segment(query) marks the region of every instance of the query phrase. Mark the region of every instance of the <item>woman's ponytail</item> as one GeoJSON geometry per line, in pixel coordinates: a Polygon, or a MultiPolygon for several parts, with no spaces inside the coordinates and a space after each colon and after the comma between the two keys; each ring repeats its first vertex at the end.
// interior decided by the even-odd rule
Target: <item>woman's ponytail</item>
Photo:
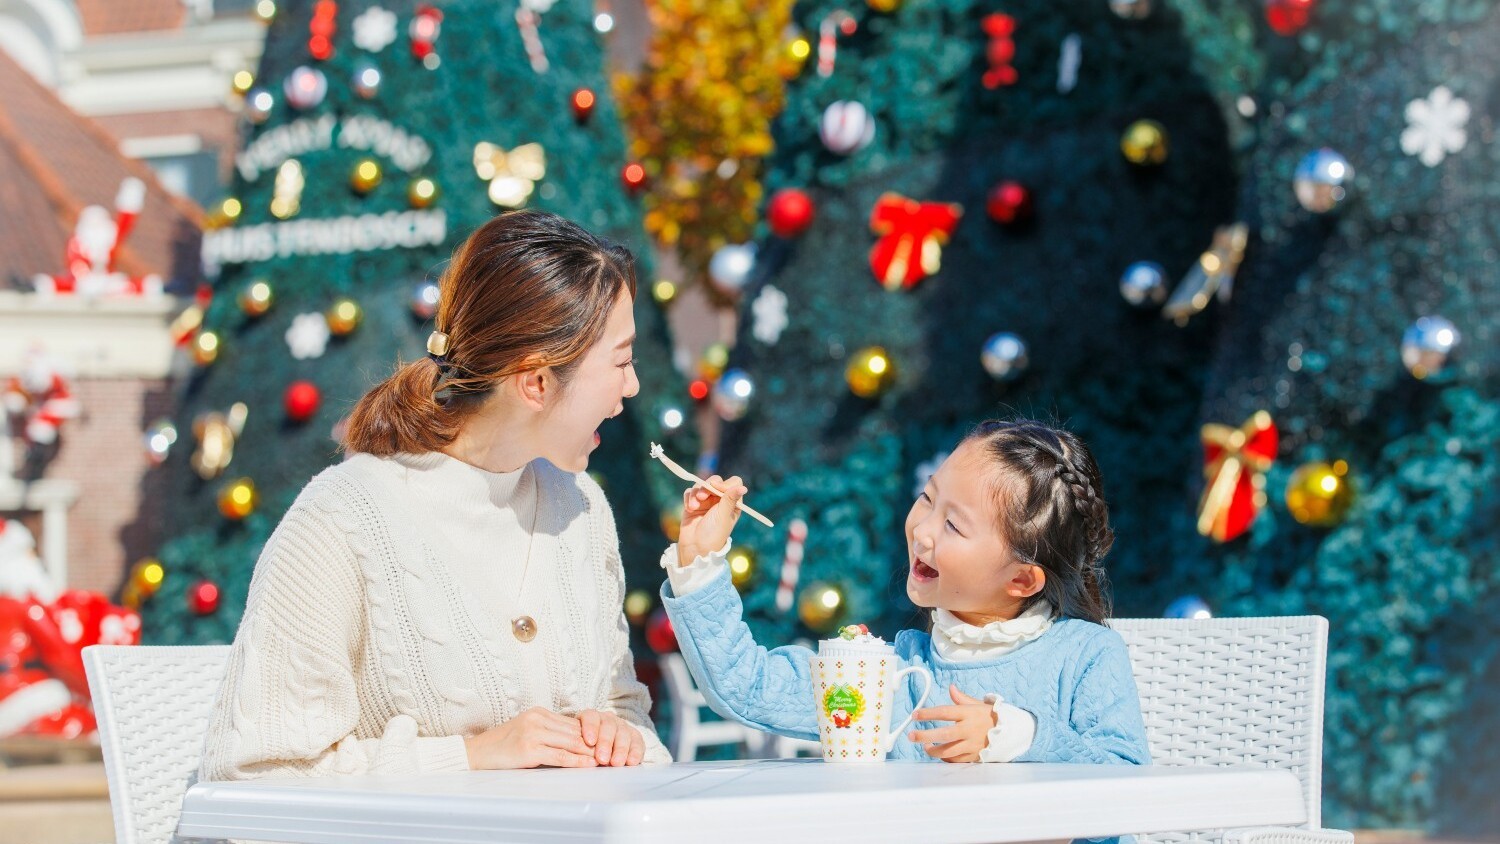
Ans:
{"type": "Polygon", "coordinates": [[[399,366],[391,376],[367,392],[356,405],[350,416],[344,443],[345,451],[383,455],[438,451],[452,443],[457,435],[462,417],[451,404],[438,398],[438,381],[441,374],[438,364],[429,358],[424,358],[399,366]]]}

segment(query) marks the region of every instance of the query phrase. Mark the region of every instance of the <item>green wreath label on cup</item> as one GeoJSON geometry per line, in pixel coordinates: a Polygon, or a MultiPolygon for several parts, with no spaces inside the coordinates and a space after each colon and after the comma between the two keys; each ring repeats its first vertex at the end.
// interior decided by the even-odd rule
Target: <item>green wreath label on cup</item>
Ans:
{"type": "Polygon", "coordinates": [[[846,728],[859,719],[865,708],[865,702],[862,694],[855,688],[849,685],[840,684],[832,687],[825,693],[822,704],[825,713],[836,728],[846,728]]]}

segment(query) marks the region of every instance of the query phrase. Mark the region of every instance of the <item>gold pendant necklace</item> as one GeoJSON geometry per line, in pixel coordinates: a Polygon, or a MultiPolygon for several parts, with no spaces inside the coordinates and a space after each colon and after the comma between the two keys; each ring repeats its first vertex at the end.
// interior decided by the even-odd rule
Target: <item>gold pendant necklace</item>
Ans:
{"type": "MultiPolygon", "coordinates": [[[[533,482],[536,487],[534,499],[534,512],[529,535],[527,555],[517,592],[517,603],[524,593],[524,587],[535,542],[536,528],[540,507],[540,491],[539,480],[533,472],[533,482]]],[[[534,618],[529,615],[522,614],[511,620],[513,636],[522,643],[529,643],[537,637],[538,626],[534,618]]]]}

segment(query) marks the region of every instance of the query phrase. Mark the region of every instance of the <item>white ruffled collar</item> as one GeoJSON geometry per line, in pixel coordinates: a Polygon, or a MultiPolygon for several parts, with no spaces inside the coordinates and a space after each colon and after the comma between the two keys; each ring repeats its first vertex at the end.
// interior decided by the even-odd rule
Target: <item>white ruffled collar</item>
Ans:
{"type": "Polygon", "coordinates": [[[947,659],[961,661],[994,658],[1010,652],[1041,636],[1053,624],[1051,604],[1045,601],[1041,601],[1014,619],[998,621],[981,626],[972,625],[962,621],[945,609],[938,608],[933,611],[932,641],[939,654],[947,659]]]}

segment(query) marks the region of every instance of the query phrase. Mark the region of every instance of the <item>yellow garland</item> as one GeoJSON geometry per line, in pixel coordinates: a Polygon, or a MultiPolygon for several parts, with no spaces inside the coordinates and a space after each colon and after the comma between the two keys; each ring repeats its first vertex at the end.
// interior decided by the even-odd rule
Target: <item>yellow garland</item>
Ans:
{"type": "Polygon", "coordinates": [[[762,197],[762,160],[773,148],[769,124],[783,106],[784,78],[798,69],[796,56],[806,51],[789,49],[789,25],[793,0],[765,0],[761,12],[747,15],[742,5],[716,0],[650,0],[648,8],[654,32],[644,67],[637,75],[617,74],[614,86],[631,140],[631,156],[646,168],[645,227],[662,245],[676,250],[688,271],[702,278],[714,251],[725,244],[750,239],[762,197]]]}

